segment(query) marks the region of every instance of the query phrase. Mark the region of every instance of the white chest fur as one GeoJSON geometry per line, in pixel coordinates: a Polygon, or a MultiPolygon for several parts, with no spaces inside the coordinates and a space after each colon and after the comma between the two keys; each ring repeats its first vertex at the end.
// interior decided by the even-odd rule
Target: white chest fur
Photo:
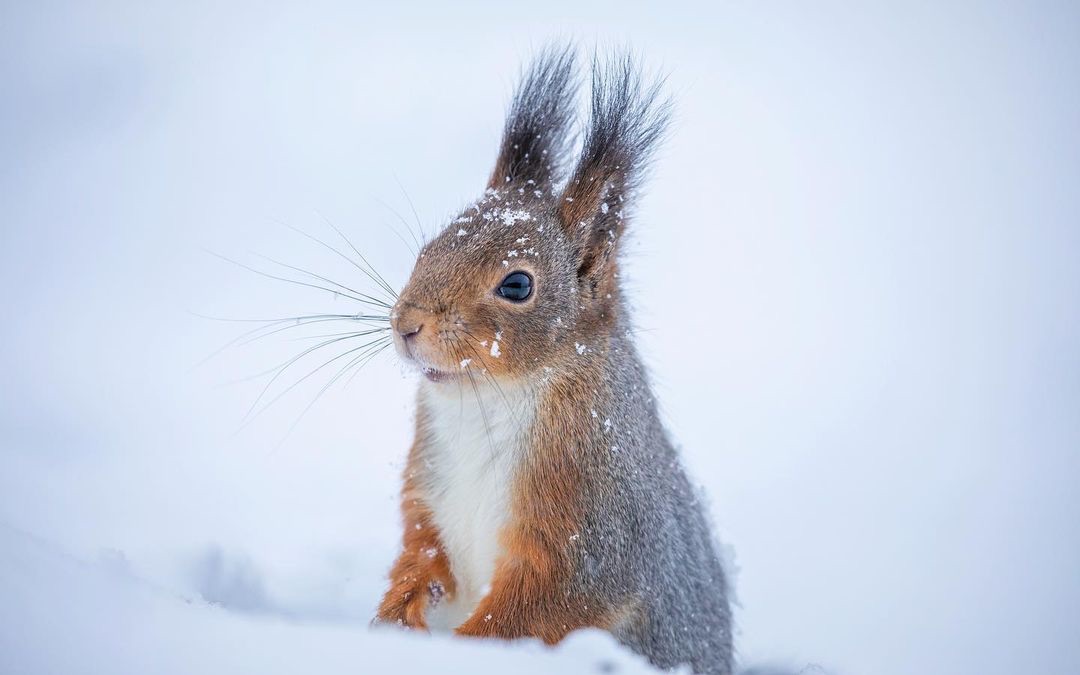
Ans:
{"type": "Polygon", "coordinates": [[[501,385],[501,392],[477,377],[475,390],[470,382],[421,383],[421,402],[427,414],[429,443],[425,455],[425,491],[457,584],[456,598],[431,609],[427,617],[430,628],[448,630],[464,621],[487,592],[501,549],[499,534],[509,514],[512,486],[532,419],[533,402],[525,388],[501,385]]]}

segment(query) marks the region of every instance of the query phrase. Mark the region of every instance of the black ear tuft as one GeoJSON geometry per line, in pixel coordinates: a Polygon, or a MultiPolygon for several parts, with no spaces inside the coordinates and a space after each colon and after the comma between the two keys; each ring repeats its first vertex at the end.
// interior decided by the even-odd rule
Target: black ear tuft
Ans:
{"type": "Polygon", "coordinates": [[[595,57],[593,62],[591,112],[581,156],[559,203],[560,219],[569,236],[578,243],[580,263],[579,276],[602,274],[619,238],[623,233],[627,216],[654,152],[666,129],[671,115],[671,100],[662,96],[662,78],[644,85],[637,61],[630,53],[605,61],[595,57]]]}
{"type": "Polygon", "coordinates": [[[500,150],[488,187],[493,187],[532,180],[539,185],[556,181],[555,174],[570,145],[570,127],[574,114],[574,102],[577,85],[574,68],[574,49],[571,44],[559,47],[552,46],[542,50],[525,73],[515,93],[507,118],[500,150]]]}

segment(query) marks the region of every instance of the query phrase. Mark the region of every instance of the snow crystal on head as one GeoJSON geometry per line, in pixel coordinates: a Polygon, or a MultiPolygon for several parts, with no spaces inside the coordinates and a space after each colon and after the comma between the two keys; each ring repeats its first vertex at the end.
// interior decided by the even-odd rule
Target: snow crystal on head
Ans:
{"type": "Polygon", "coordinates": [[[502,249],[493,260],[495,264],[508,268],[514,265],[515,259],[539,259],[543,250],[543,237],[538,241],[535,233],[544,233],[544,218],[538,215],[550,211],[550,205],[544,201],[543,194],[534,195],[532,190],[520,190],[515,185],[505,188],[488,188],[481,197],[465,208],[462,214],[450,220],[440,238],[440,244],[448,249],[463,248],[468,251],[479,252],[485,251],[488,245],[495,245],[502,249]]]}
{"type": "Polygon", "coordinates": [[[504,225],[510,226],[519,221],[526,221],[531,219],[531,214],[523,210],[504,210],[499,217],[501,221],[504,225]]]}

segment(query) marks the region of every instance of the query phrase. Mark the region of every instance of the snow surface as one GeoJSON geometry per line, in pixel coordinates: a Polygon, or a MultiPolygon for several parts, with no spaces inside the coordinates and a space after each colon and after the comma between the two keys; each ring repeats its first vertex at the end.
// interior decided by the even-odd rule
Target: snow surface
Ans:
{"type": "Polygon", "coordinates": [[[281,618],[231,612],[198,598],[181,598],[136,578],[126,566],[111,560],[92,564],[68,556],[46,543],[5,526],[0,527],[0,596],[5,599],[0,605],[0,673],[62,673],[69,675],[105,673],[149,673],[186,675],[192,673],[325,673],[520,673],[527,675],[556,672],[569,674],[657,672],[636,656],[622,649],[604,631],[588,630],[573,633],[556,653],[535,640],[500,644],[459,641],[383,628],[373,630],[362,624],[303,623],[281,618]]]}
{"type": "MultiPolygon", "coordinates": [[[[289,227],[341,244],[328,222],[340,227],[397,287],[407,276],[416,244],[403,221],[445,222],[478,195],[491,170],[511,83],[531,49],[561,34],[638,48],[648,63],[669,72],[677,119],[633,220],[623,273],[663,412],[738,569],[737,647],[742,659],[822,664],[830,675],[1080,673],[1080,490],[1080,265],[1080,90],[1077,3],[804,3],[434,3],[420,8],[325,0],[302,6],[136,3],[0,3],[0,523],[0,672],[231,672],[241,669],[358,672],[392,658],[384,672],[443,672],[443,664],[492,663],[491,672],[589,672],[599,661],[629,658],[601,636],[588,635],[553,652],[367,631],[399,538],[396,493],[410,431],[415,382],[387,352],[318,397],[335,363],[244,420],[268,378],[249,379],[342,328],[331,323],[295,328],[209,356],[252,325],[201,317],[260,318],[359,310],[349,299],[260,277],[205,253],[204,248],[269,271],[289,273],[258,253],[372,293],[373,285],[344,260],[289,227]]],[[[308,358],[273,385],[264,404],[321,363],[308,358]]]]}

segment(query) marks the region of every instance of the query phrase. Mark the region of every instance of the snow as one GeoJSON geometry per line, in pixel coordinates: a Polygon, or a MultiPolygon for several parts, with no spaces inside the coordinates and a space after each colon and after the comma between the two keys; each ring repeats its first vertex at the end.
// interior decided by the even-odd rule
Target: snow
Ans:
{"type": "Polygon", "coordinates": [[[149,583],[121,567],[76,559],[25,533],[0,524],[0,598],[0,673],[128,674],[255,673],[262,675],[304,673],[429,673],[462,672],[499,674],[511,672],[527,675],[556,672],[588,674],[614,672],[636,674],[657,672],[636,656],[618,646],[608,634],[595,629],[574,633],[556,651],[530,640],[511,643],[456,640],[450,637],[408,632],[389,627],[370,628],[365,621],[348,624],[297,620],[231,611],[198,598],[179,597],[149,583]]]}
{"type": "Polygon", "coordinates": [[[532,217],[529,212],[522,210],[505,209],[500,213],[499,217],[504,226],[511,226],[520,221],[529,221],[532,217]]]}
{"type": "MultiPolygon", "coordinates": [[[[388,351],[318,397],[329,367],[238,428],[266,379],[249,379],[348,324],[301,325],[202,360],[254,324],[208,320],[197,315],[242,319],[357,312],[347,299],[260,278],[201,253],[205,248],[249,262],[262,253],[369,292],[357,268],[289,229],[292,225],[352,252],[326,222],[336,224],[397,289],[405,282],[419,243],[474,199],[489,178],[510,84],[531,47],[563,34],[606,45],[631,42],[648,64],[664,71],[679,114],[628,224],[619,276],[637,322],[632,335],[651,370],[658,404],[723,541],[739,553],[736,646],[743,659],[820,663],[834,675],[1080,673],[1079,446],[1080,238],[1077,3],[757,3],[618,7],[554,1],[539,23],[532,5],[460,4],[452,12],[328,1],[317,8],[268,4],[257,12],[224,5],[209,13],[180,4],[4,3],[0,11],[0,276],[5,316],[0,341],[0,521],[32,535],[0,534],[0,672],[329,672],[371,663],[393,673],[463,670],[585,672],[599,660],[626,657],[600,635],[552,651],[367,631],[400,537],[396,494],[412,431],[416,382],[388,351]]],[[[503,202],[493,201],[451,228],[504,227],[478,216],[503,202]]],[[[543,229],[538,219],[515,223],[506,240],[543,229]]],[[[589,341],[565,314],[560,339],[589,341]]],[[[288,385],[320,364],[306,361],[287,373],[288,385]]],[[[609,213],[631,211],[613,196],[609,213]]]]}

